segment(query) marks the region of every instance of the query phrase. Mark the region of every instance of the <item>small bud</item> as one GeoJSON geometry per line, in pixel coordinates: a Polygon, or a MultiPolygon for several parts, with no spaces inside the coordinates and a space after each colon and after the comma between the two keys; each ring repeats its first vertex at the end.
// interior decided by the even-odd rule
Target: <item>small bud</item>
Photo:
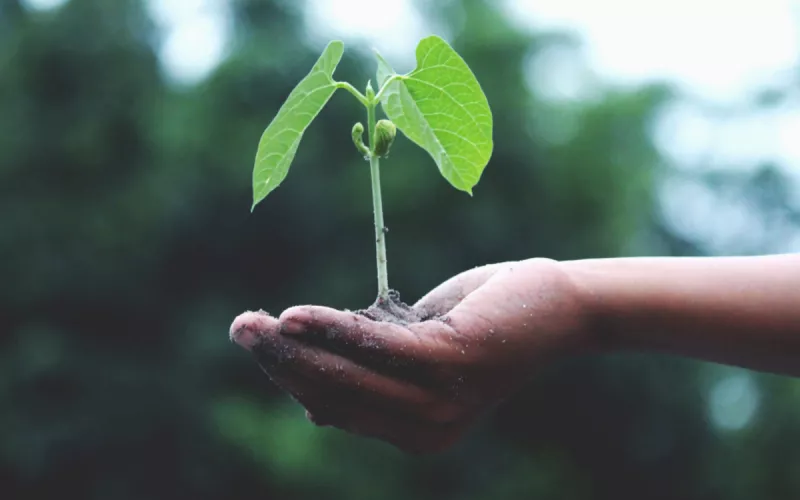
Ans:
{"type": "Polygon", "coordinates": [[[375,129],[375,135],[374,154],[379,157],[387,155],[396,136],[396,126],[390,120],[382,119],[377,122],[375,129]]]}
{"type": "Polygon", "coordinates": [[[371,84],[371,80],[369,80],[366,87],[365,94],[366,92],[366,97],[369,102],[373,101],[375,97],[375,92],[371,84]]]}
{"type": "Polygon", "coordinates": [[[352,127],[352,139],[357,149],[360,153],[366,157],[370,154],[368,149],[363,142],[363,135],[364,129],[363,125],[359,121],[352,127]]]}

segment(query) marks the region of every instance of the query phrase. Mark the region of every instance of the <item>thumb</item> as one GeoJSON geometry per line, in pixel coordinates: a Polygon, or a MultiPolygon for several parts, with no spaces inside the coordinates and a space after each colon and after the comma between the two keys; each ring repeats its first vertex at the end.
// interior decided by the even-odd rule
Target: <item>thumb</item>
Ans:
{"type": "Polygon", "coordinates": [[[514,333],[526,324],[524,319],[532,314],[535,294],[536,287],[531,286],[531,275],[522,265],[509,265],[494,271],[483,284],[464,297],[447,315],[451,327],[462,334],[473,335],[514,333]]]}
{"type": "Polygon", "coordinates": [[[491,276],[504,266],[504,264],[490,264],[469,270],[452,277],[436,287],[414,304],[414,309],[421,312],[423,317],[429,317],[446,314],[459,304],[463,299],[485,283],[491,276]]]}

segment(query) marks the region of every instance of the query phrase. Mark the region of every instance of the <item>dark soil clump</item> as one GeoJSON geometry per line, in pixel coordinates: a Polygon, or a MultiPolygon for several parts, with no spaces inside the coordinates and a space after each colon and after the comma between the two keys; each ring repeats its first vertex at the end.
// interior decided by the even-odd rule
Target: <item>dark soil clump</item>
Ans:
{"type": "Polygon", "coordinates": [[[395,290],[390,290],[388,300],[378,298],[369,308],[356,311],[355,313],[376,321],[388,322],[402,325],[406,325],[427,320],[432,318],[425,317],[405,303],[401,301],[399,292],[395,290]]]}

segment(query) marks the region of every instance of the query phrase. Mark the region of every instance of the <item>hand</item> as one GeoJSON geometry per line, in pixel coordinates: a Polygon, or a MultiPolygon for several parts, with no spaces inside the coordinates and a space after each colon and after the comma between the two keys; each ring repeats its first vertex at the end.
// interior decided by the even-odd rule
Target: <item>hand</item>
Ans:
{"type": "Polygon", "coordinates": [[[277,320],[262,312],[241,314],[231,325],[231,339],[252,352],[267,374],[306,408],[308,418],[319,425],[329,425],[354,433],[381,439],[406,451],[419,453],[441,451],[454,444],[480,415],[521,387],[538,367],[556,357],[588,347],[587,318],[579,290],[557,262],[541,259],[484,266],[456,275],[423,297],[412,309],[423,320],[406,324],[376,321],[355,313],[316,306],[299,306],[285,310],[277,320]]]}

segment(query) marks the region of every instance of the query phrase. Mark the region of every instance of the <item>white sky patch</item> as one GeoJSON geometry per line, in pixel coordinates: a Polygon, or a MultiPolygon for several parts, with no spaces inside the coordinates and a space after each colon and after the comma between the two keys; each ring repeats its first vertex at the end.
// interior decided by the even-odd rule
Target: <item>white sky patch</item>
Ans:
{"type": "Polygon", "coordinates": [[[785,242],[785,246],[777,251],[784,253],[800,253],[800,234],[790,238],[785,242]]]}
{"type": "Polygon", "coordinates": [[[66,3],[67,0],[22,0],[21,4],[26,8],[30,10],[40,10],[42,11],[51,10],[59,7],[66,3]]]}
{"type": "Polygon", "coordinates": [[[739,116],[717,116],[713,113],[687,103],[675,103],[664,112],[654,132],[655,141],[661,152],[677,166],[688,168],[699,166],[711,168],[730,168],[751,167],[761,162],[776,162],[789,171],[800,171],[800,103],[794,103],[775,109],[759,110],[739,116]]]}
{"type": "Polygon", "coordinates": [[[797,2],[792,0],[706,0],[699,2],[688,0],[633,2],[629,0],[608,0],[599,3],[582,0],[505,0],[503,4],[518,24],[534,28],[564,28],[575,30],[585,42],[586,53],[592,64],[601,75],[612,80],[634,83],[664,78],[681,83],[689,90],[709,100],[730,102],[755,85],[771,80],[790,69],[800,58],[800,19],[797,2]]]}
{"type": "Polygon", "coordinates": [[[711,423],[721,430],[734,431],[742,429],[750,423],[758,410],[760,401],[760,391],[751,373],[742,371],[723,378],[714,384],[709,393],[708,406],[708,411],[711,423]]]}
{"type": "Polygon", "coordinates": [[[685,178],[672,177],[662,181],[658,187],[660,206],[665,221],[672,230],[694,242],[701,243],[704,249],[713,254],[732,253],[748,253],[764,251],[760,248],[767,237],[767,231],[759,217],[759,212],[741,201],[721,198],[718,193],[701,182],[691,177],[685,178]]]}
{"type": "Polygon", "coordinates": [[[226,0],[151,0],[148,4],[149,10],[154,20],[160,27],[164,36],[164,40],[159,52],[161,62],[169,78],[181,84],[193,84],[203,79],[211,73],[224,58],[229,38],[229,19],[226,0]]]}
{"type": "Polygon", "coordinates": [[[526,61],[526,73],[528,86],[534,90],[539,97],[556,102],[582,101],[588,98],[594,97],[594,92],[597,88],[594,76],[588,67],[583,53],[572,47],[557,46],[544,49],[526,61]]]}
{"type": "Polygon", "coordinates": [[[306,0],[307,7],[306,16],[307,29],[317,43],[324,44],[332,38],[338,38],[357,43],[365,42],[379,51],[398,72],[410,71],[414,66],[414,49],[419,39],[430,34],[424,21],[415,7],[408,0],[395,0],[377,3],[373,0],[306,0]]]}

